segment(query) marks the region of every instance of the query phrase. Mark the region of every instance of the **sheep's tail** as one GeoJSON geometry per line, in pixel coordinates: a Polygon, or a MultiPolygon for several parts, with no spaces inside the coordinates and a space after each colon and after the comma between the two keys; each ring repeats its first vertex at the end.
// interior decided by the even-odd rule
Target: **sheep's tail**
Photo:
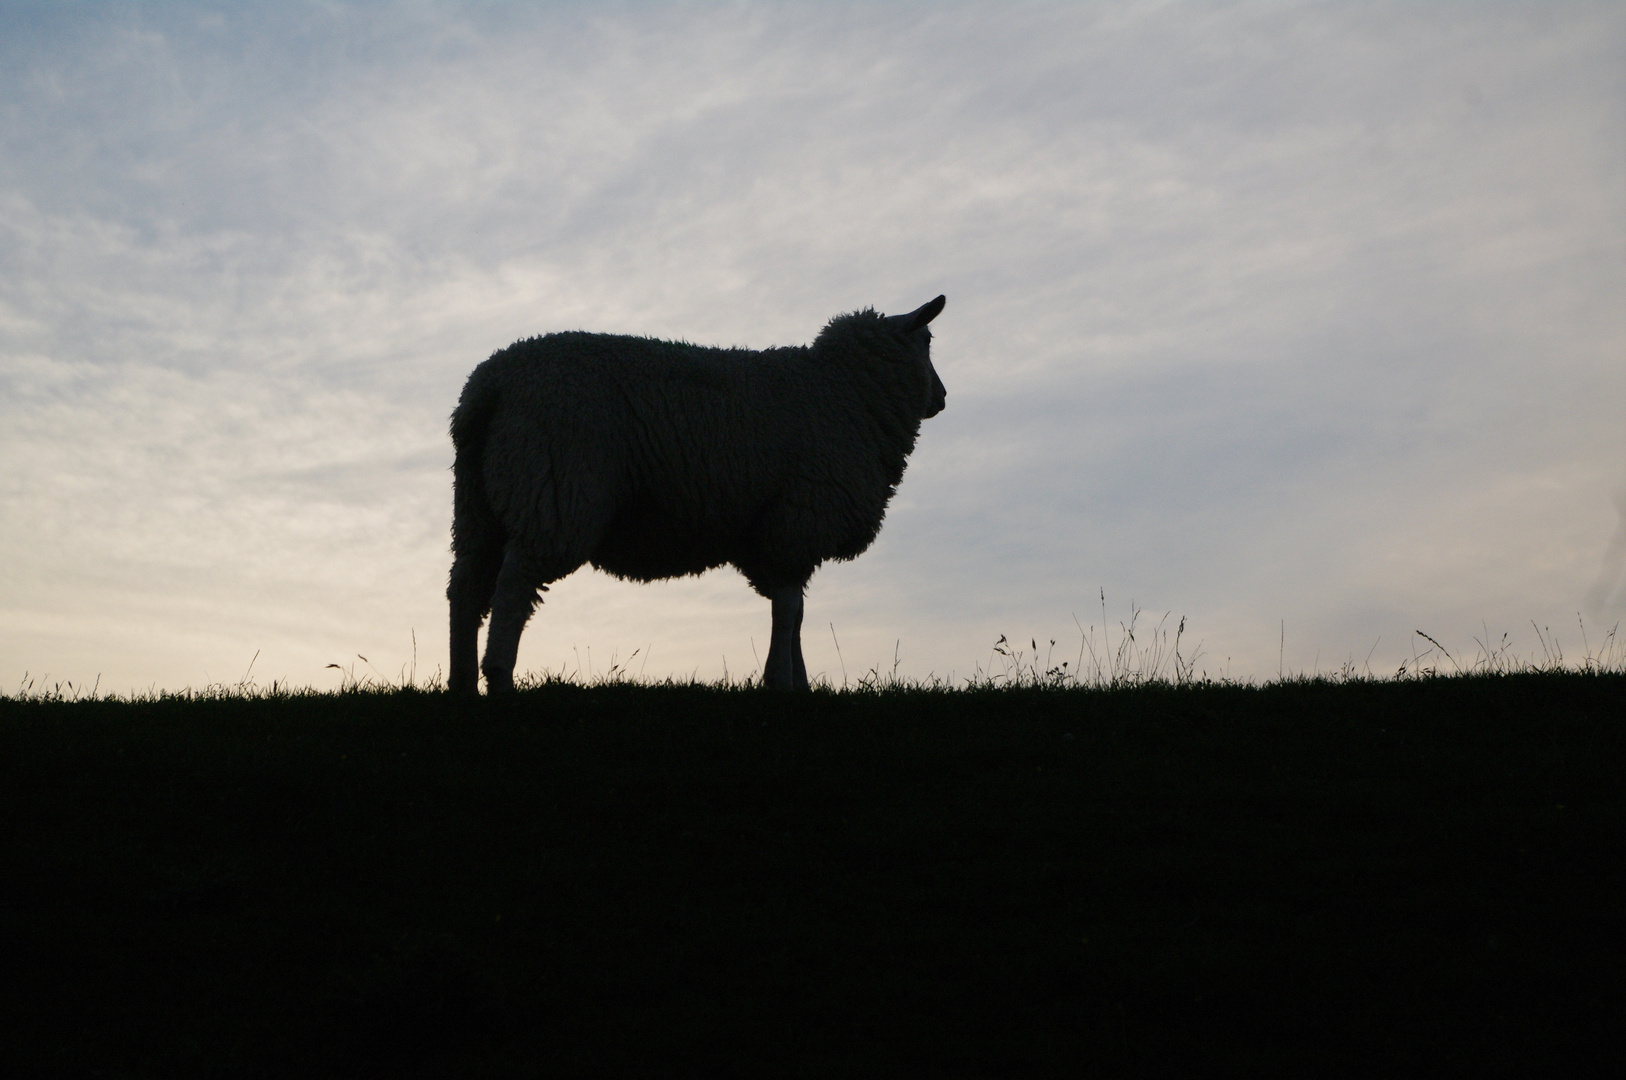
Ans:
{"type": "Polygon", "coordinates": [[[452,416],[450,432],[454,447],[454,512],[452,547],[455,555],[483,562],[495,551],[498,561],[506,538],[505,530],[489,500],[483,480],[483,461],[490,424],[499,403],[499,387],[486,366],[482,365],[470,376],[452,416]]]}

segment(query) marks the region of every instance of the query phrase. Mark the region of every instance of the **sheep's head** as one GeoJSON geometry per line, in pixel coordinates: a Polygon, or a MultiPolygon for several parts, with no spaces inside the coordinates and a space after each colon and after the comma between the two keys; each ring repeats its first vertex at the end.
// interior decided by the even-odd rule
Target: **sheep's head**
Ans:
{"type": "Polygon", "coordinates": [[[931,362],[929,352],[931,333],[927,326],[946,306],[946,296],[940,295],[911,313],[885,317],[882,321],[888,330],[903,340],[912,355],[917,356],[929,378],[929,391],[922,410],[923,419],[933,417],[946,408],[946,391],[931,362]]]}
{"type": "Polygon", "coordinates": [[[941,296],[905,315],[885,316],[870,308],[833,317],[812,344],[813,354],[834,368],[846,368],[858,385],[871,386],[883,392],[886,410],[897,412],[897,420],[918,431],[918,421],[939,414],[946,405],[946,391],[930,360],[931,332],[928,325],[943,309],[947,300],[941,296]]]}

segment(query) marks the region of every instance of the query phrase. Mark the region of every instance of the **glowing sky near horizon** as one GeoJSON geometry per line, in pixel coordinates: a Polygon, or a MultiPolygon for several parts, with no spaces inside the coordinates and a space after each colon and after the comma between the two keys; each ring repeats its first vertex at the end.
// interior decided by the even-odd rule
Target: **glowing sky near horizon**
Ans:
{"type": "MultiPolygon", "coordinates": [[[[1184,618],[1202,670],[1243,678],[1355,665],[1391,672],[1423,630],[1467,658],[1485,634],[1536,655],[1535,622],[1573,651],[1626,614],[1626,4],[1562,4],[84,4],[0,4],[0,689],[67,680],[111,690],[194,687],[243,677],[334,687],[334,663],[392,676],[444,666],[451,407],[470,368],[517,337],[572,328],[754,346],[806,343],[832,314],[867,306],[898,313],[945,292],[933,347],[949,408],[927,424],[878,543],[858,561],[821,568],[810,585],[805,636],[810,673],[969,676],[1001,633],[1075,659],[1082,627],[1129,619],[1184,618]]],[[[769,607],[729,570],[640,587],[585,570],[555,586],[525,637],[522,668],[605,670],[613,657],[646,677],[748,675],[766,653],[769,607]]]]}

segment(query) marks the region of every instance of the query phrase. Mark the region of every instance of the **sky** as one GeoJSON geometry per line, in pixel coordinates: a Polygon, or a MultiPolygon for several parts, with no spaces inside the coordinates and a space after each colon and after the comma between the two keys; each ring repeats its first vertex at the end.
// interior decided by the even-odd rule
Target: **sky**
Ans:
{"type": "MultiPolygon", "coordinates": [[[[809,671],[840,684],[870,671],[958,679],[1000,668],[1000,635],[1074,664],[1090,630],[1186,626],[1182,650],[1209,674],[1253,680],[1353,666],[1389,674],[1431,635],[1461,661],[1506,637],[1514,655],[1541,655],[1540,626],[1573,657],[1626,613],[1626,5],[1605,3],[31,4],[0,2],[0,693],[67,682],[120,693],[252,681],[332,689],[350,675],[424,680],[445,667],[451,452],[446,421],[470,369],[516,339],[571,328],[754,347],[808,343],[832,315],[865,307],[899,313],[946,293],[932,348],[949,406],[924,429],[877,543],[856,561],[823,566],[810,582],[803,635],[809,671]]],[[[729,567],[699,577],[637,586],[585,569],[553,587],[521,643],[522,670],[711,679],[754,674],[767,651],[769,606],[729,567]]]]}

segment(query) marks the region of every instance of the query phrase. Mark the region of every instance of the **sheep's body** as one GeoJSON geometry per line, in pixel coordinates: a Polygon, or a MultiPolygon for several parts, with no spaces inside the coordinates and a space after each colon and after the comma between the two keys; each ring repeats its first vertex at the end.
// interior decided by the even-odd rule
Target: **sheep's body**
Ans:
{"type": "Polygon", "coordinates": [[[625,579],[644,581],[694,574],[728,563],[740,569],[758,592],[773,601],[774,627],[764,678],[769,685],[807,686],[799,641],[802,591],[815,568],[825,560],[853,558],[874,541],[923,419],[941,410],[946,396],[929,359],[930,321],[944,305],[941,297],[912,314],[888,318],[867,310],[833,319],[811,346],[751,351],[579,332],[528,339],[496,353],[471,373],[451,421],[455,456],[450,688],[473,692],[477,682],[476,635],[487,610],[492,621],[483,667],[490,690],[510,689],[518,641],[540,589],[587,563],[625,579]]]}

